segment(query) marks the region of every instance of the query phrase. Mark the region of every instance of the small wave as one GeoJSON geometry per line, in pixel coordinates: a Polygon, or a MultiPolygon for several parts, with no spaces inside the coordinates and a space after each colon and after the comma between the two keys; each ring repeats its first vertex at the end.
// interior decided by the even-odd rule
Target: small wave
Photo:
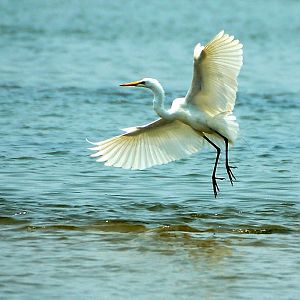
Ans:
{"type": "Polygon", "coordinates": [[[45,154],[50,155],[65,155],[69,153],[69,151],[59,150],[57,151],[46,152],[45,154]]]}
{"type": "Polygon", "coordinates": [[[166,225],[168,226],[164,226],[156,228],[154,231],[159,233],[162,232],[175,232],[173,231],[180,232],[192,232],[190,233],[202,232],[202,231],[196,228],[192,227],[188,225],[166,225]]]}
{"type": "Polygon", "coordinates": [[[15,89],[21,89],[22,87],[18,85],[12,84],[0,84],[0,89],[14,90],[15,89]]]}
{"type": "Polygon", "coordinates": [[[125,233],[128,232],[143,232],[147,231],[147,227],[145,225],[134,222],[123,220],[105,220],[103,221],[98,221],[92,224],[88,225],[85,229],[88,230],[88,229],[104,231],[117,232],[125,233]]]}
{"type": "Polygon", "coordinates": [[[21,157],[16,157],[10,158],[13,160],[34,160],[39,159],[37,157],[27,156],[19,156],[21,157]]]}
{"type": "Polygon", "coordinates": [[[183,207],[181,205],[174,203],[165,204],[159,203],[154,203],[156,204],[148,205],[147,205],[146,209],[150,211],[157,211],[170,210],[168,209],[175,210],[179,210],[183,207]]]}
{"type": "Polygon", "coordinates": [[[249,227],[245,226],[244,228],[238,228],[233,230],[233,232],[235,232],[245,234],[284,234],[291,233],[293,230],[287,227],[279,225],[263,225],[261,226],[253,227],[249,227]]]}
{"type": "Polygon", "coordinates": [[[80,226],[61,224],[55,224],[51,225],[28,225],[17,228],[18,231],[30,231],[28,232],[35,231],[47,231],[51,232],[56,231],[54,232],[65,231],[82,231],[82,229],[80,226]]]}
{"type": "Polygon", "coordinates": [[[126,233],[135,232],[144,232],[148,230],[145,225],[133,223],[129,221],[119,220],[101,220],[87,225],[83,225],[61,224],[39,225],[29,225],[18,228],[18,230],[23,231],[79,231],[83,231],[87,232],[91,231],[112,232],[126,233]]]}
{"type": "Polygon", "coordinates": [[[0,216],[0,224],[5,225],[17,225],[27,223],[29,222],[26,220],[22,220],[11,217],[5,216],[0,216]]]}
{"type": "Polygon", "coordinates": [[[288,234],[296,231],[295,230],[286,226],[269,224],[265,225],[261,225],[233,224],[231,225],[220,222],[198,226],[192,226],[184,223],[171,225],[156,225],[145,223],[138,221],[117,219],[107,220],[96,220],[88,224],[56,224],[36,225],[32,224],[28,225],[29,221],[25,220],[21,220],[11,217],[0,217],[0,224],[13,225],[28,224],[21,227],[14,228],[15,230],[38,231],[79,231],[90,232],[94,231],[116,233],[146,233],[146,232],[159,234],[172,233],[182,233],[194,235],[195,234],[247,234],[288,234]]]}

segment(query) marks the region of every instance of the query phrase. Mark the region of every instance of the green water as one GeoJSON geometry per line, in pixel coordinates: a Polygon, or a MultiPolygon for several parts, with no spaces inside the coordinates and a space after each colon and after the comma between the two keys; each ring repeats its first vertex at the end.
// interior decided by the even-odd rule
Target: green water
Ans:
{"type": "MultiPolygon", "coordinates": [[[[105,1],[0,1],[0,290],[0,299],[300,299],[300,197],[299,64],[299,20],[300,2],[291,1],[115,1],[109,4],[105,1]],[[234,35],[244,43],[244,66],[239,78],[239,92],[235,110],[241,129],[240,138],[230,153],[237,181],[232,188],[228,180],[220,181],[220,196],[214,200],[211,184],[211,174],[215,157],[214,150],[208,149],[187,159],[143,171],[131,171],[105,167],[90,158],[85,139],[100,140],[118,134],[120,128],[143,124],[156,118],[152,110],[151,95],[145,91],[120,88],[119,83],[152,76],[159,79],[166,89],[168,101],[186,93],[191,79],[193,46],[198,42],[204,43],[222,29],[234,35]]],[[[219,170],[220,177],[224,175],[223,160],[219,170]]]]}

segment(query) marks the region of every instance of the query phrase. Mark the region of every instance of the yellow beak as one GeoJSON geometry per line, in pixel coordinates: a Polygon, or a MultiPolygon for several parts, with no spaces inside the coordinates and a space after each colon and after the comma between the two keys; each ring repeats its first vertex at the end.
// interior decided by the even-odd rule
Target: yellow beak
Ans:
{"type": "Polygon", "coordinates": [[[143,81],[134,81],[132,82],[120,84],[120,86],[136,86],[142,82],[143,81]]]}

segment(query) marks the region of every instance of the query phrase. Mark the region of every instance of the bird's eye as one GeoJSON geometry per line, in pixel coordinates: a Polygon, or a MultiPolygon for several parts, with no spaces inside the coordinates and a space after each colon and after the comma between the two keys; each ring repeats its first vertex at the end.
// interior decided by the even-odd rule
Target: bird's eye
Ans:
{"type": "Polygon", "coordinates": [[[141,81],[140,84],[145,85],[145,81],[141,81]]]}

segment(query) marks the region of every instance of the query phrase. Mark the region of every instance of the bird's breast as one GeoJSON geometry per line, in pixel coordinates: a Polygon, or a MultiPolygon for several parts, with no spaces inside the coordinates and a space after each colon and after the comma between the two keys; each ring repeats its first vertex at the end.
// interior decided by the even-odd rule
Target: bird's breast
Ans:
{"type": "Polygon", "coordinates": [[[208,123],[208,116],[197,108],[195,108],[191,106],[186,105],[186,103],[183,98],[178,98],[173,101],[173,102],[172,106],[170,110],[174,117],[187,125],[191,126],[193,128],[198,131],[203,132],[210,133],[213,131],[209,128],[208,123]]]}
{"type": "Polygon", "coordinates": [[[207,116],[203,113],[200,111],[189,111],[187,120],[187,124],[189,125],[196,130],[202,132],[211,133],[212,131],[212,130],[208,125],[208,116],[207,116]]]}

